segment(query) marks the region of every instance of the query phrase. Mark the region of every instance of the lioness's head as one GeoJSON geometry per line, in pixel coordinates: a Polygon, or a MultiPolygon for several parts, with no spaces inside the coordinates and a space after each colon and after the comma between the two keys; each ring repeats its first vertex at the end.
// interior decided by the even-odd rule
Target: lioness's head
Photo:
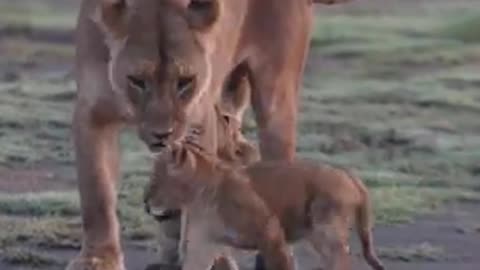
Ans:
{"type": "Polygon", "coordinates": [[[205,37],[213,29],[221,9],[221,1],[217,0],[99,0],[100,4],[94,18],[106,37],[106,43],[110,52],[109,69],[109,79],[114,91],[125,93],[135,109],[135,115],[139,123],[140,136],[151,149],[155,150],[181,138],[185,131],[185,120],[189,120],[192,107],[207,90],[210,86],[212,74],[211,65],[208,59],[213,50],[205,37]]]}

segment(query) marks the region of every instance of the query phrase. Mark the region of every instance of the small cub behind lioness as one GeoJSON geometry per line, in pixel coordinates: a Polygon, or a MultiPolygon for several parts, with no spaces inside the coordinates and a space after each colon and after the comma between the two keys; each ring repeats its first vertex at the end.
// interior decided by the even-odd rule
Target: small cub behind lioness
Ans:
{"type": "Polygon", "coordinates": [[[185,207],[191,213],[189,224],[190,229],[187,235],[188,244],[183,269],[206,269],[216,256],[220,254],[228,255],[228,247],[251,249],[258,249],[264,255],[266,267],[271,270],[293,269],[293,260],[287,244],[306,237],[326,262],[326,270],[343,270],[350,269],[348,245],[349,227],[355,223],[362,246],[364,257],[373,269],[380,270],[384,268],[374,252],[371,230],[371,213],[368,192],[360,180],[343,170],[324,165],[306,161],[261,161],[245,168],[237,168],[230,166],[207,154],[197,146],[188,142],[183,144],[174,146],[163,157],[169,164],[169,173],[172,177],[164,178],[156,177],[155,170],[145,194],[145,201],[152,208],[164,208],[185,207]]]}

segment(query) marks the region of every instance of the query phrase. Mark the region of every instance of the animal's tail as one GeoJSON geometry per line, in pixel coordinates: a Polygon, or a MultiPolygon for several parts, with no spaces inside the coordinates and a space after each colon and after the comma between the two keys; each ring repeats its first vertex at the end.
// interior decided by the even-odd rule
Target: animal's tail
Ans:
{"type": "Polygon", "coordinates": [[[361,242],[362,249],[364,258],[371,267],[376,270],[383,270],[385,269],[383,265],[380,261],[375,252],[374,247],[372,234],[371,230],[372,226],[372,218],[371,216],[372,212],[369,197],[368,191],[362,182],[354,175],[350,174],[351,177],[358,189],[361,196],[361,201],[356,210],[356,225],[357,233],[361,242]]]}

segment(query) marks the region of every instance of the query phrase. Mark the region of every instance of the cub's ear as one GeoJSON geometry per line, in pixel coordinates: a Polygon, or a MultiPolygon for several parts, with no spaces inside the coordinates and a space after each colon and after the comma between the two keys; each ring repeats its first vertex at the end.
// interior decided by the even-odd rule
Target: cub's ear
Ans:
{"type": "Polygon", "coordinates": [[[112,35],[112,37],[120,39],[126,35],[126,26],[127,4],[126,0],[101,0],[101,1],[98,13],[95,16],[95,21],[101,24],[102,27],[107,33],[112,35]]]}
{"type": "Polygon", "coordinates": [[[200,31],[205,30],[215,23],[219,16],[220,12],[220,7],[219,0],[190,0],[190,1],[187,7],[187,19],[190,26],[195,29],[200,31]]]}
{"type": "Polygon", "coordinates": [[[234,116],[235,120],[242,122],[243,117],[245,112],[250,104],[251,96],[251,90],[247,74],[248,73],[246,65],[241,64],[241,65],[234,69],[225,83],[222,92],[222,110],[229,114],[234,116]]]}

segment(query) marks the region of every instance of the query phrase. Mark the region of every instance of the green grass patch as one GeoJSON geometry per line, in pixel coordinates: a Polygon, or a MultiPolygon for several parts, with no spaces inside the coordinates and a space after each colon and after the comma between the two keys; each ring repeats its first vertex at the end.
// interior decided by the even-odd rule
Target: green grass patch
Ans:
{"type": "Polygon", "coordinates": [[[375,209],[375,213],[377,222],[385,224],[389,224],[409,222],[417,215],[431,212],[438,209],[441,204],[450,200],[459,200],[467,198],[478,198],[478,194],[460,189],[431,188],[409,187],[402,187],[393,186],[389,187],[372,188],[370,192],[375,209]]]}
{"type": "Polygon", "coordinates": [[[35,59],[48,61],[49,59],[55,60],[55,58],[73,58],[74,54],[74,47],[70,44],[59,44],[46,42],[32,41],[27,39],[17,38],[10,38],[4,41],[2,45],[7,57],[11,59],[15,57],[15,61],[24,62],[31,62],[35,59]]]}
{"type": "Polygon", "coordinates": [[[0,256],[3,261],[12,265],[24,266],[28,266],[38,268],[49,268],[53,266],[58,266],[66,264],[64,261],[60,260],[56,257],[47,254],[43,252],[38,251],[27,248],[10,248],[0,252],[0,256]]]}
{"type": "Polygon", "coordinates": [[[61,248],[76,249],[80,247],[81,226],[79,218],[49,217],[42,218],[12,217],[0,217],[0,225],[4,228],[8,229],[0,233],[0,242],[2,247],[12,247],[27,244],[40,248],[61,248]]]}
{"type": "Polygon", "coordinates": [[[28,216],[34,216],[38,217],[43,216],[77,216],[80,212],[77,192],[47,192],[45,193],[0,194],[0,213],[5,215],[28,216]]]}
{"type": "Polygon", "coordinates": [[[465,16],[459,16],[449,22],[439,30],[439,35],[449,38],[466,42],[476,43],[480,43],[480,31],[477,29],[480,29],[480,12],[475,14],[469,14],[465,16]]]}
{"type": "Polygon", "coordinates": [[[74,29],[76,14],[78,10],[78,4],[74,0],[71,4],[70,2],[64,4],[59,1],[50,2],[46,1],[20,0],[22,1],[0,1],[0,25],[8,25],[29,26],[38,28],[61,29],[74,29]]]}

